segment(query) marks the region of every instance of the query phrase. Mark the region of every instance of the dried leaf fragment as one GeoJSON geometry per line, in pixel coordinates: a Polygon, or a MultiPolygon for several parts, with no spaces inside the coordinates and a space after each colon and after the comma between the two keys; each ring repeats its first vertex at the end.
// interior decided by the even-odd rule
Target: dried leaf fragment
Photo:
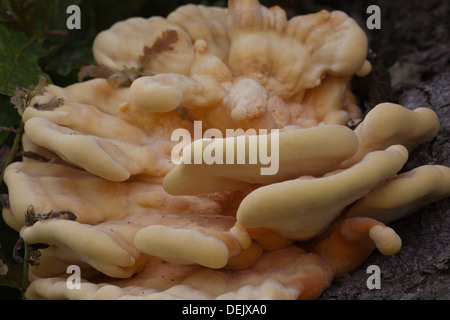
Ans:
{"type": "Polygon", "coordinates": [[[150,61],[156,57],[161,52],[174,50],[172,45],[178,41],[178,33],[174,30],[166,30],[157,39],[151,47],[147,46],[144,46],[143,51],[143,55],[139,56],[139,67],[134,67],[124,66],[122,71],[116,71],[105,65],[91,65],[82,67],[78,75],[78,81],[80,82],[89,77],[94,79],[99,78],[107,79],[108,83],[114,87],[129,87],[134,80],[141,77],[154,75],[154,73],[145,71],[146,68],[150,61]]]}
{"type": "Polygon", "coordinates": [[[40,213],[36,214],[34,210],[34,206],[30,205],[27,210],[27,212],[25,215],[25,220],[27,225],[31,226],[38,221],[50,219],[61,218],[61,216],[68,216],[66,217],[70,220],[75,221],[77,220],[77,215],[72,212],[67,210],[63,210],[55,212],[51,211],[47,213],[41,214],[40,213]]]}
{"type": "Polygon", "coordinates": [[[178,41],[178,33],[174,30],[165,30],[162,34],[154,43],[151,47],[145,46],[143,50],[143,55],[139,57],[140,65],[141,65],[139,69],[144,70],[150,61],[158,54],[164,51],[169,51],[173,50],[172,45],[178,41]]]}
{"type": "Polygon", "coordinates": [[[103,65],[90,65],[86,66],[83,66],[80,70],[77,76],[78,76],[78,81],[81,82],[85,79],[88,78],[109,78],[113,73],[114,75],[114,70],[113,70],[107,66],[103,65]]]}
{"type": "Polygon", "coordinates": [[[44,77],[40,77],[38,83],[34,88],[33,86],[27,89],[23,88],[22,89],[16,88],[14,96],[11,97],[10,101],[18,110],[21,115],[25,108],[29,106],[32,99],[37,96],[41,95],[45,92],[45,88],[49,85],[44,77]]]}
{"type": "Polygon", "coordinates": [[[64,100],[65,99],[53,97],[46,103],[42,104],[35,103],[33,106],[35,109],[40,110],[53,110],[63,104],[64,100]]]}
{"type": "Polygon", "coordinates": [[[21,236],[17,242],[13,250],[13,257],[16,262],[21,263],[27,263],[35,267],[39,266],[40,262],[40,258],[41,254],[40,249],[44,249],[48,247],[46,244],[38,243],[31,245],[27,244],[21,236]]]}
{"type": "Polygon", "coordinates": [[[141,77],[148,76],[152,76],[155,74],[150,72],[145,72],[140,69],[134,68],[136,67],[132,67],[130,68],[126,67],[122,70],[114,73],[110,76],[107,79],[108,84],[112,86],[117,88],[120,87],[130,87],[134,80],[135,80],[141,77]]]}
{"type": "Polygon", "coordinates": [[[144,71],[140,68],[124,66],[124,69],[120,71],[115,71],[107,66],[103,65],[91,65],[82,67],[78,75],[78,81],[81,82],[87,78],[100,79],[98,78],[105,79],[108,83],[108,84],[115,88],[124,87],[129,87],[133,81],[140,77],[147,76],[153,76],[154,73],[144,71]]]}

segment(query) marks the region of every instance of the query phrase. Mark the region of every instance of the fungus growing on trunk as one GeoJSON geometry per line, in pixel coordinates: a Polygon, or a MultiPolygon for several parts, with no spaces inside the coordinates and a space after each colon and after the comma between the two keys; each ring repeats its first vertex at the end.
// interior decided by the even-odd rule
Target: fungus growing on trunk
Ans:
{"type": "Polygon", "coordinates": [[[30,299],[160,299],[164,298],[241,299],[316,299],[329,285],[334,277],[355,270],[375,249],[389,256],[401,249],[401,239],[388,224],[429,203],[450,196],[449,168],[442,166],[426,166],[399,174],[412,149],[438,135],[440,121],[432,110],[418,107],[413,112],[393,103],[381,103],[364,117],[351,90],[350,79],[370,73],[366,34],[346,13],[322,11],[289,19],[280,7],[266,8],[256,0],[230,0],[228,9],[189,5],[181,7],[167,17],[133,18],[117,23],[97,36],[93,46],[94,55],[100,66],[85,68],[81,75],[97,75],[107,79],[93,79],[62,88],[52,84],[37,94],[22,114],[25,125],[24,148],[44,156],[39,158],[25,157],[7,168],[4,179],[8,187],[10,207],[2,209],[4,219],[28,244],[43,243],[49,246],[41,250],[39,268],[31,268],[34,278],[25,295],[30,299]],[[174,161],[172,152],[178,142],[171,139],[175,129],[194,134],[196,121],[202,121],[204,132],[183,148],[180,158],[174,161]],[[274,174],[260,174],[267,163],[260,158],[249,162],[252,150],[262,146],[262,140],[277,162],[274,174]],[[81,290],[71,290],[65,285],[65,270],[74,263],[83,269],[81,290]],[[37,213],[70,212],[78,219],[70,220],[58,215],[28,223],[25,215],[31,204],[37,213]],[[199,151],[221,161],[210,163],[189,161],[199,151]],[[360,122],[355,131],[346,126],[349,121],[360,122]],[[245,153],[239,162],[238,149],[245,153]],[[233,130],[233,136],[227,136],[227,130],[233,130]]]}

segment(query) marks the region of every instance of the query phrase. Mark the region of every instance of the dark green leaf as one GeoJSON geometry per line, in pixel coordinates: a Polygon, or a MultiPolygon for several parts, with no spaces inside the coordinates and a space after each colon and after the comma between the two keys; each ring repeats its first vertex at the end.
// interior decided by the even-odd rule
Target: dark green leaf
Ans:
{"type": "Polygon", "coordinates": [[[37,84],[39,76],[45,75],[39,66],[38,61],[47,51],[33,40],[28,38],[24,33],[8,29],[6,26],[0,26],[0,94],[12,96],[16,87],[27,87],[37,84]]]}

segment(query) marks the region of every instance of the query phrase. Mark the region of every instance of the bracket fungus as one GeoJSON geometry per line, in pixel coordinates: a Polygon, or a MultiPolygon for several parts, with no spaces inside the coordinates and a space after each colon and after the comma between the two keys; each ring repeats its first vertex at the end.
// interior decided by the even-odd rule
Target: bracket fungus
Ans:
{"type": "Polygon", "coordinates": [[[266,8],[256,0],[229,0],[228,9],[189,5],[180,7],[167,17],[133,18],[117,23],[98,35],[93,45],[94,56],[101,67],[117,73],[106,79],[91,79],[62,88],[51,84],[21,113],[25,125],[24,148],[51,160],[46,162],[28,157],[9,166],[5,173],[11,207],[3,209],[3,218],[28,244],[43,243],[48,247],[41,249],[40,266],[31,268],[33,279],[26,293],[29,299],[193,299],[311,299],[319,297],[335,277],[357,269],[375,249],[388,256],[401,250],[401,239],[388,224],[428,204],[450,196],[450,169],[441,165],[424,166],[408,172],[401,172],[411,150],[439,134],[439,119],[431,109],[417,107],[413,112],[393,103],[382,103],[363,116],[349,83],[353,76],[366,76],[372,67],[366,59],[368,44],[365,33],[352,18],[340,11],[322,11],[289,19],[280,7],[266,8]],[[72,290],[65,285],[65,269],[73,263],[82,268],[81,290],[72,290]],[[172,151],[179,141],[173,140],[173,132],[180,128],[195,138],[181,150],[181,164],[174,161],[172,151]],[[71,212],[78,218],[73,220],[58,216],[29,223],[25,216],[30,205],[38,213],[71,212]],[[194,163],[195,152],[206,153],[215,161],[194,163]],[[260,174],[267,166],[267,156],[272,156],[275,171],[271,174],[260,174]],[[252,158],[251,152],[264,147],[266,157],[252,158]],[[126,82],[116,82],[116,74],[128,75],[137,72],[126,82]],[[195,137],[195,121],[203,122],[201,137],[195,137]],[[346,126],[350,120],[361,121],[355,131],[346,126]],[[53,108],[38,108],[54,100],[62,102],[53,108]]]}

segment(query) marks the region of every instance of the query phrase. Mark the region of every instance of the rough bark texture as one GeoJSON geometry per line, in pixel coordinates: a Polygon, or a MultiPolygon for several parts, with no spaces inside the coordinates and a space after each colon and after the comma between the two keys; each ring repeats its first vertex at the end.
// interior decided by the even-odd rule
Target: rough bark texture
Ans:
{"type": "MultiPolygon", "coordinates": [[[[355,17],[359,17],[360,24],[368,32],[374,71],[368,79],[355,80],[355,89],[362,100],[362,104],[367,110],[381,102],[387,101],[396,102],[408,108],[427,107],[434,109],[441,121],[441,128],[437,137],[432,141],[421,146],[411,153],[403,171],[408,171],[416,167],[427,164],[438,164],[450,166],[449,154],[450,144],[450,5],[448,1],[436,0],[386,1],[361,1],[349,3],[343,0],[341,5],[334,5],[355,17]],[[381,10],[381,30],[367,30],[365,22],[368,16],[365,9],[371,4],[377,4],[381,10]]],[[[449,198],[427,206],[407,217],[395,222],[391,225],[402,238],[403,246],[398,254],[388,257],[375,251],[360,269],[335,280],[329,289],[322,294],[320,299],[450,299],[450,231],[449,198]],[[381,270],[381,289],[368,289],[366,282],[371,273],[366,273],[369,265],[378,265],[381,270]]]]}

